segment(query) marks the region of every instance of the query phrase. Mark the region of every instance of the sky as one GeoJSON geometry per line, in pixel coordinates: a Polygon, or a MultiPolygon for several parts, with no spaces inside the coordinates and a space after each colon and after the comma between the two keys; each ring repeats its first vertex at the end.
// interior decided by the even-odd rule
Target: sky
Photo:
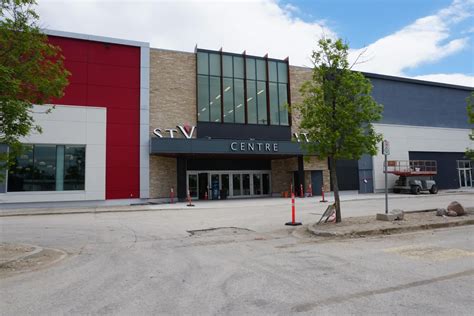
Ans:
{"type": "Polygon", "coordinates": [[[267,54],[275,59],[289,57],[291,65],[312,66],[310,57],[320,37],[341,38],[347,42],[351,49],[349,58],[352,62],[361,55],[353,69],[363,71],[474,87],[474,0],[266,0],[153,0],[38,0],[37,12],[40,16],[40,24],[42,28],[150,42],[151,47],[192,52],[195,47],[239,53],[245,51],[249,54],[260,56],[267,54]]]}

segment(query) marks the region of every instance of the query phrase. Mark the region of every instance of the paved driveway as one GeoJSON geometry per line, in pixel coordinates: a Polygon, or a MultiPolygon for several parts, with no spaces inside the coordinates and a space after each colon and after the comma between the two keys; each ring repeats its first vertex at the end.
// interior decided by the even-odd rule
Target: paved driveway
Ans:
{"type": "MultiPolygon", "coordinates": [[[[245,201],[232,207],[139,212],[8,217],[0,218],[2,241],[33,244],[65,250],[69,255],[61,262],[49,268],[0,280],[0,312],[5,315],[34,314],[172,314],[176,315],[241,314],[287,314],[299,312],[303,314],[327,313],[336,314],[438,314],[467,315],[474,309],[474,230],[472,226],[382,237],[339,241],[325,241],[305,235],[303,227],[295,229],[282,224],[289,219],[288,200],[274,200],[255,202],[245,201]]],[[[467,204],[473,195],[397,199],[394,204],[430,207],[434,204],[445,204],[453,198],[467,204]]],[[[344,202],[344,213],[365,215],[384,205],[382,200],[344,202]]],[[[314,221],[322,207],[317,200],[298,200],[300,218],[305,222],[314,221]]]]}

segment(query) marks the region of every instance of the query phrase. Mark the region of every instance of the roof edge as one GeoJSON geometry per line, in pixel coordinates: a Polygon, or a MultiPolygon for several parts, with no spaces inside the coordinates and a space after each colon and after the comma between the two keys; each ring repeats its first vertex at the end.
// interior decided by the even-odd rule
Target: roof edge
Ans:
{"type": "Polygon", "coordinates": [[[85,40],[115,44],[142,47],[150,47],[150,44],[147,42],[136,41],[116,38],[101,36],[87,34],[71,32],[63,31],[48,29],[42,29],[41,31],[46,35],[62,37],[69,38],[85,40]]]}
{"type": "Polygon", "coordinates": [[[474,87],[468,86],[438,82],[431,81],[411,78],[405,77],[401,77],[374,73],[360,71],[365,77],[381,79],[396,81],[411,83],[424,85],[437,86],[441,87],[459,89],[461,90],[474,91],[474,87]]]}

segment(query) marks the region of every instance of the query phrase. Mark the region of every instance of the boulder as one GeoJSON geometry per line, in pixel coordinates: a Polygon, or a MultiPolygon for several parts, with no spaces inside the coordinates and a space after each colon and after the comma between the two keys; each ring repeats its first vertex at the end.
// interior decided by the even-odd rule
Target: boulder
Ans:
{"type": "Polygon", "coordinates": [[[459,202],[455,201],[454,201],[450,203],[447,208],[448,213],[451,211],[455,212],[458,215],[456,216],[464,215],[465,213],[465,211],[463,207],[459,202]]]}
{"type": "Polygon", "coordinates": [[[449,216],[454,217],[459,215],[454,211],[447,211],[447,216],[449,216]]]}
{"type": "Polygon", "coordinates": [[[436,211],[436,215],[438,216],[442,216],[447,215],[447,210],[443,208],[438,208],[436,211]]]}

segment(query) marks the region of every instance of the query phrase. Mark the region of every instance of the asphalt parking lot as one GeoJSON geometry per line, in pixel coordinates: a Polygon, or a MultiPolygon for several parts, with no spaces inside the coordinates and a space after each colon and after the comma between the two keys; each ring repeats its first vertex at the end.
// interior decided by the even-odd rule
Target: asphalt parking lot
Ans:
{"type": "MultiPolygon", "coordinates": [[[[469,315],[474,307],[474,227],[469,226],[389,236],[327,241],[306,234],[304,227],[294,228],[282,225],[289,220],[289,201],[281,199],[235,201],[221,202],[183,210],[174,204],[169,210],[4,217],[0,218],[2,242],[31,244],[66,251],[67,257],[51,266],[30,272],[16,274],[0,279],[0,310],[3,315],[34,314],[169,314],[173,315],[234,314],[353,314],[444,314],[469,315]]],[[[397,198],[390,202],[393,208],[445,207],[452,199],[467,205],[474,201],[472,193],[397,198]]],[[[383,199],[359,200],[343,202],[343,216],[368,215],[383,208],[383,199]]],[[[317,198],[297,200],[298,217],[305,223],[314,222],[325,207],[317,198]]]]}

